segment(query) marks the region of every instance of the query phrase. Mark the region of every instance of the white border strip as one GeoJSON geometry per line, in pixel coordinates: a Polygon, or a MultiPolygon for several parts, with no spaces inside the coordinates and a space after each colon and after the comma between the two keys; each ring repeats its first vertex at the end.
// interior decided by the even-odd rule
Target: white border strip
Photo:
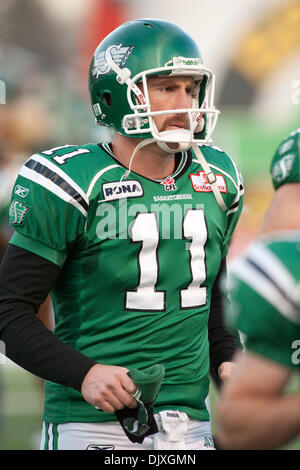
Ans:
{"type": "Polygon", "coordinates": [[[74,190],[78,192],[88,205],[89,205],[89,200],[85,193],[79,185],[63,171],[63,170],[53,163],[46,158],[41,156],[41,155],[36,154],[31,157],[31,159],[32,159],[39,162],[40,163],[48,168],[55,173],[62,177],[69,185],[73,187],[74,190]]]}
{"type": "Polygon", "coordinates": [[[54,194],[68,203],[72,204],[75,207],[87,218],[87,212],[77,200],[73,198],[67,193],[49,179],[40,174],[33,170],[25,166],[23,166],[20,171],[19,174],[24,177],[40,185],[47,189],[54,194]]]}
{"type": "Polygon", "coordinates": [[[262,297],[266,300],[285,317],[294,323],[300,324],[300,319],[299,312],[295,310],[290,302],[283,297],[274,284],[270,281],[254,267],[249,264],[246,259],[241,259],[231,264],[230,274],[234,275],[240,279],[248,285],[262,297]]]}

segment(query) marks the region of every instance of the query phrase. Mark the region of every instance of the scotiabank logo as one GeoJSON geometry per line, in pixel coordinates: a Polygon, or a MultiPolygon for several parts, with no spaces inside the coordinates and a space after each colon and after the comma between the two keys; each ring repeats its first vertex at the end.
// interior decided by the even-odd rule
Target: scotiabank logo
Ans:
{"type": "MultiPolygon", "coordinates": [[[[204,171],[199,171],[198,174],[190,174],[190,176],[193,188],[196,192],[211,192],[212,190],[211,184],[209,183],[206,175],[204,171]]],[[[227,189],[224,176],[222,175],[215,175],[218,188],[221,193],[226,193],[227,189]]]]}

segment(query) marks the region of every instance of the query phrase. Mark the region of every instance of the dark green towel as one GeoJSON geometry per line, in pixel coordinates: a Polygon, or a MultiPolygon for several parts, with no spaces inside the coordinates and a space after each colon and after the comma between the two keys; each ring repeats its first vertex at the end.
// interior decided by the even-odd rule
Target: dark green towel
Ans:
{"type": "Polygon", "coordinates": [[[153,406],[158,395],[165,373],[164,365],[157,364],[144,369],[133,369],[128,372],[128,374],[137,386],[137,392],[133,395],[138,403],[138,407],[134,409],[126,408],[117,411],[116,415],[128,438],[133,442],[137,442],[142,443],[145,437],[158,431],[156,423],[153,414],[153,406]]]}

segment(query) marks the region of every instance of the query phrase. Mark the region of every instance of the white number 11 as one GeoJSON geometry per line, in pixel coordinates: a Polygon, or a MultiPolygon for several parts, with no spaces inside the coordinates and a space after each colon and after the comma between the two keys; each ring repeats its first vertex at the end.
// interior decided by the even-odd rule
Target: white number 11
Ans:
{"type": "MultiPolygon", "coordinates": [[[[159,228],[155,213],[139,213],[131,225],[130,236],[133,242],[142,242],[138,259],[139,267],[139,283],[135,291],[126,291],[126,309],[133,310],[164,310],[165,306],[165,292],[156,290],[159,269],[158,264],[158,258],[159,228]]],[[[201,287],[206,278],[205,250],[205,246],[207,239],[207,229],[204,212],[201,208],[195,210],[188,210],[185,215],[183,223],[183,235],[185,239],[190,240],[189,248],[189,256],[191,277],[191,281],[187,287],[180,290],[180,303],[182,309],[198,307],[205,305],[207,287],[201,287]]]]}

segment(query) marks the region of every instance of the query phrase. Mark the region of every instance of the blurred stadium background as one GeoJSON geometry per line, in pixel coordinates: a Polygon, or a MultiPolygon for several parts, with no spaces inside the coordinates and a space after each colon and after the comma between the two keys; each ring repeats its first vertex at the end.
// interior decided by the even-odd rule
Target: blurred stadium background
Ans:
{"type": "MultiPolygon", "coordinates": [[[[88,67],[92,53],[102,38],[125,20],[143,17],[160,18],[175,22],[189,32],[199,42],[205,64],[216,72],[216,106],[222,111],[214,135],[214,144],[226,150],[238,164],[243,175],[246,189],[245,208],[230,250],[231,259],[244,249],[256,234],[273,193],[269,173],[270,160],[279,142],[292,130],[299,127],[300,105],[300,0],[245,0],[241,2],[217,0],[204,1],[200,0],[152,0],[26,0],[1,0],[0,9],[0,248],[2,255],[11,234],[7,219],[7,212],[11,187],[20,166],[32,153],[60,145],[104,140],[109,135],[107,131],[95,126],[89,103],[87,84],[88,67]]],[[[0,355],[0,449],[39,449],[43,393],[42,382],[0,355]]],[[[52,327],[51,304],[46,303],[39,314],[48,326],[52,327]]],[[[214,427],[214,405],[217,395],[212,386],[211,398],[214,427]]],[[[290,443],[288,449],[300,449],[300,440],[290,443]]],[[[299,386],[295,379],[290,388],[299,386]]]]}

